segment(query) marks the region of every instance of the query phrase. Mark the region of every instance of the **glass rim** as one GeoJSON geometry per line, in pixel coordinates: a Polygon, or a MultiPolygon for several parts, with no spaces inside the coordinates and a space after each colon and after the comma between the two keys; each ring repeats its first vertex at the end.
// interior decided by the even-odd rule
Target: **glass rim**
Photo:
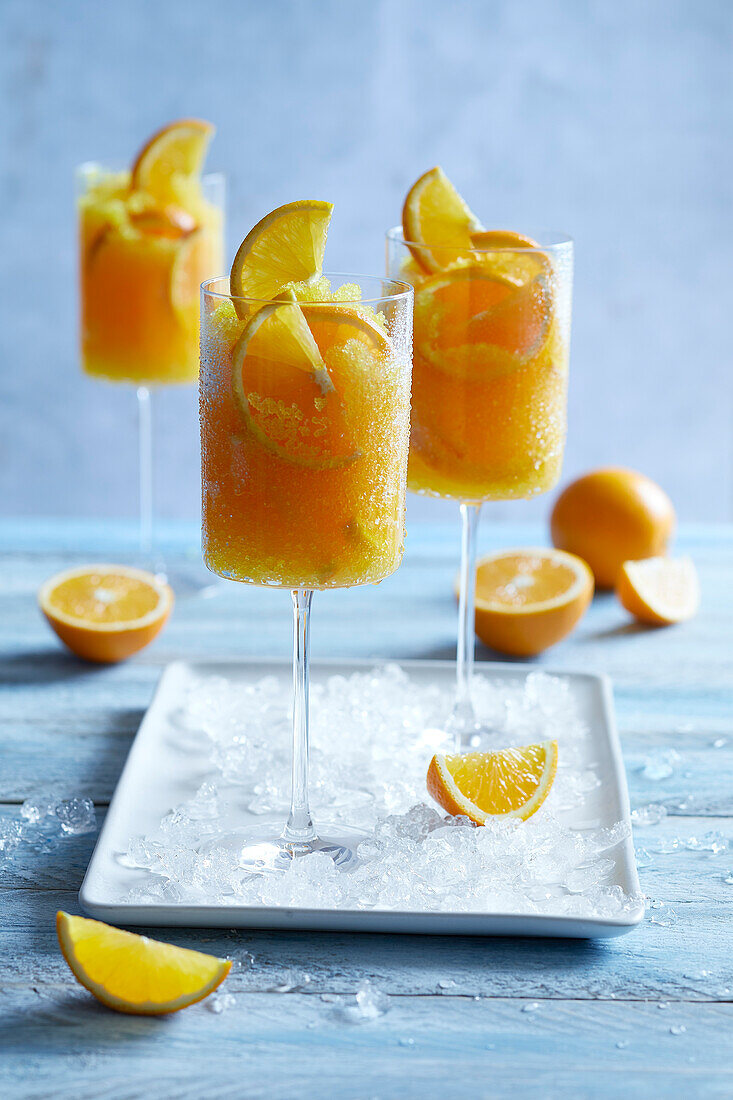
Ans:
{"type": "MultiPolygon", "coordinates": [[[[93,170],[99,170],[116,175],[125,172],[131,173],[132,169],[131,165],[126,165],[114,167],[94,160],[85,160],[75,165],[74,170],[75,176],[81,176],[93,170]]],[[[219,180],[226,181],[228,175],[223,171],[206,171],[201,174],[201,182],[213,180],[219,180]]]]}
{"type": "Polygon", "coordinates": [[[535,247],[506,245],[489,248],[460,248],[444,245],[431,245],[427,243],[407,240],[404,236],[404,231],[401,225],[391,227],[386,232],[386,238],[407,247],[434,252],[446,252],[468,256],[479,254],[492,254],[497,252],[520,253],[544,253],[556,251],[562,248],[575,245],[573,239],[567,234],[555,231],[547,231],[540,235],[541,239],[547,239],[548,243],[543,244],[539,243],[535,247]]]}
{"type": "MultiPolygon", "coordinates": [[[[303,306],[373,305],[380,302],[406,300],[410,300],[413,294],[413,287],[407,282],[382,275],[350,272],[323,271],[320,277],[339,278],[356,282],[360,280],[377,281],[397,289],[367,298],[341,298],[336,301],[331,299],[313,300],[297,303],[303,306]]],[[[257,298],[250,296],[238,295],[211,289],[212,285],[224,280],[229,284],[230,274],[210,278],[201,284],[201,292],[209,297],[224,300],[254,303],[260,305],[283,304],[283,300],[278,298],[257,298]]]]}

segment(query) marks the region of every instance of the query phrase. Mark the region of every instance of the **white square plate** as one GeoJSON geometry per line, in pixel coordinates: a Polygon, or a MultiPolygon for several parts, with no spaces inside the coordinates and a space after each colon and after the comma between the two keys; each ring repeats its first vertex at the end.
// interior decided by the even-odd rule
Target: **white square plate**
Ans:
{"type": "MultiPolygon", "coordinates": [[[[154,832],[166,812],[193,796],[210,769],[207,753],[177,744],[174,720],[191,682],[210,674],[241,682],[253,682],[268,674],[282,679],[284,693],[291,690],[291,668],[288,661],[253,659],[243,662],[175,662],[165,669],[151,704],[139,728],[121,776],[79,894],[82,907],[92,917],[127,925],[218,926],[353,931],[488,935],[527,935],[582,938],[618,936],[632,929],[643,918],[643,905],[614,918],[585,918],[518,913],[303,909],[181,903],[143,904],[126,899],[139,874],[119,861],[133,835],[154,832]]],[[[585,750],[600,779],[599,787],[587,794],[580,814],[605,826],[631,819],[624,766],[614,720],[611,687],[607,678],[589,674],[545,671],[565,681],[574,698],[579,715],[589,729],[585,750]]],[[[641,893],[630,836],[607,854],[615,863],[608,884],[619,886],[629,895],[637,896],[641,893]]],[[[453,661],[399,661],[413,681],[451,686],[456,672],[453,661]]],[[[311,667],[312,682],[373,669],[376,661],[315,661],[311,667]]],[[[491,680],[523,682],[531,670],[525,666],[481,663],[479,672],[491,680]]]]}

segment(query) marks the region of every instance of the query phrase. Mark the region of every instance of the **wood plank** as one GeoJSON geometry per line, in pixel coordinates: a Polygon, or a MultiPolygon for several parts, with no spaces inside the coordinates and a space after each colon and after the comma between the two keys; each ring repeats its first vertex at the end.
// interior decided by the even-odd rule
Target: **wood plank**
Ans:
{"type": "MultiPolygon", "coordinates": [[[[652,866],[641,868],[642,887],[648,894],[676,910],[676,923],[661,925],[649,920],[670,919],[667,909],[650,912],[642,926],[618,940],[593,943],[499,939],[343,935],[276,932],[167,929],[150,933],[179,944],[247,961],[247,951],[255,955],[256,965],[233,974],[229,981],[234,989],[266,991],[282,983],[287,970],[310,975],[309,988],[325,993],[349,991],[352,982],[371,977],[391,993],[422,994],[440,992],[440,980],[455,980],[450,993],[501,997],[717,1000],[733,999],[733,962],[729,949],[729,910],[733,887],[723,881],[730,870],[730,858],[683,850],[665,855],[654,853],[652,866]]],[[[0,877],[0,930],[5,945],[3,983],[71,983],[71,978],[57,949],[53,921],[57,908],[79,912],[76,894],[95,838],[90,835],[61,841],[53,851],[41,854],[21,850],[0,877]]],[[[732,840],[733,830],[729,819],[666,819],[657,826],[637,831],[637,845],[654,848],[678,836],[700,835],[712,825],[732,840]]],[[[18,816],[17,808],[5,808],[0,821],[18,816]]]]}
{"type": "MultiPolygon", "coordinates": [[[[2,766],[0,770],[0,802],[18,802],[31,795],[48,791],[87,795],[100,805],[109,803],[131,744],[162,668],[129,663],[123,668],[102,674],[93,684],[83,679],[45,690],[31,686],[16,690],[14,700],[5,692],[2,766]]],[[[727,716],[725,732],[696,725],[690,729],[682,722],[676,731],[654,729],[654,721],[646,722],[636,712],[632,725],[626,725],[620,709],[618,719],[633,806],[655,801],[664,803],[671,813],[724,816],[733,814],[733,736],[727,716]],[[679,754],[670,777],[659,780],[645,777],[644,762],[672,748],[679,754]],[[718,739],[725,742],[720,748],[713,747],[718,739]]]]}
{"type": "Polygon", "coordinates": [[[391,997],[388,1013],[361,1027],[345,1024],[339,1008],[312,995],[236,994],[234,1006],[217,1016],[204,1003],[164,1020],[129,1017],[102,1009],[83,990],[43,990],[8,991],[3,999],[4,1095],[10,1097],[93,1097],[97,1100],[155,1094],[193,1100],[238,1095],[284,1100],[305,1094],[349,1100],[393,1096],[441,1100],[462,1094],[483,1097],[502,1095],[585,1098],[706,1096],[729,1097],[733,1088],[733,1005],[676,1005],[663,1012],[651,1004],[548,1002],[528,1013],[518,1001],[440,997],[391,997]]]}

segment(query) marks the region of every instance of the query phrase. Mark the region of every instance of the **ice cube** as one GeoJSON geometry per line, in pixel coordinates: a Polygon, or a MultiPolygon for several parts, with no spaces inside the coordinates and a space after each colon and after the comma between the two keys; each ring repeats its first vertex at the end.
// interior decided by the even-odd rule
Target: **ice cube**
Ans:
{"type": "Polygon", "coordinates": [[[660,804],[651,803],[633,810],[631,814],[632,825],[642,828],[659,824],[667,815],[666,807],[660,804]]]}
{"type": "Polygon", "coordinates": [[[236,1000],[235,996],[229,993],[224,993],[210,997],[207,1003],[209,1010],[215,1014],[221,1014],[236,1005],[236,1000]]]}
{"type": "Polygon", "coordinates": [[[97,826],[94,806],[92,801],[88,798],[73,798],[60,801],[55,805],[55,814],[59,821],[64,835],[69,836],[77,836],[96,831],[97,826]]]}
{"type": "Polygon", "coordinates": [[[360,983],[355,996],[355,1003],[341,1007],[338,1013],[340,1017],[350,1024],[363,1024],[373,1021],[388,1012],[390,1007],[389,997],[371,984],[370,980],[366,979],[360,983]]]}

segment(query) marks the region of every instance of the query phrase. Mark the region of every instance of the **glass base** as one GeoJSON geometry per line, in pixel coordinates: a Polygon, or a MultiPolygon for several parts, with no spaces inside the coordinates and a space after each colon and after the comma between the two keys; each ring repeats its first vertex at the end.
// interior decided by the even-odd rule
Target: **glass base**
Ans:
{"type": "Polygon", "coordinates": [[[247,873],[271,873],[287,871],[295,860],[317,852],[328,855],[339,869],[352,869],[359,863],[356,851],[359,844],[367,838],[367,834],[357,829],[337,824],[325,825],[319,829],[319,835],[306,841],[293,840],[283,835],[282,819],[278,822],[264,822],[243,826],[208,841],[200,846],[200,852],[224,849],[235,854],[240,868],[247,873]]]}

